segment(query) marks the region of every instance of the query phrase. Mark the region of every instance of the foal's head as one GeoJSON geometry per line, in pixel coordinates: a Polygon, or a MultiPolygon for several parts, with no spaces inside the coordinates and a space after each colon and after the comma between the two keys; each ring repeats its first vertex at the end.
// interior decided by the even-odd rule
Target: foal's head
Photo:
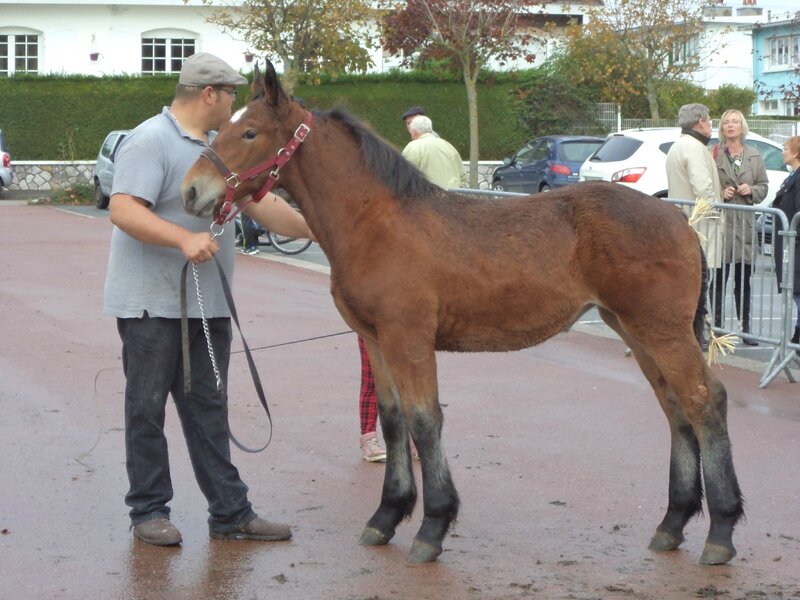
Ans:
{"type": "Polygon", "coordinates": [[[211,146],[212,152],[206,151],[191,168],[185,177],[181,187],[182,202],[186,211],[197,216],[208,216],[218,213],[227,193],[228,198],[235,202],[258,191],[266,181],[274,169],[266,164],[262,171],[259,164],[277,156],[279,151],[292,139],[297,124],[303,122],[305,111],[301,106],[288,98],[279,83],[273,65],[267,60],[266,72],[263,76],[256,65],[252,89],[253,98],[246,106],[235,113],[228,122],[223,125],[211,146]]]}

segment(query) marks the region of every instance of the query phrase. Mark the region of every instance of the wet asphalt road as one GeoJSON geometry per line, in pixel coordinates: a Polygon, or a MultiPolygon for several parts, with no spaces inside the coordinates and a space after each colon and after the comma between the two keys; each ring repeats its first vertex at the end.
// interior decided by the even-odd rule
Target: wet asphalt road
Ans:
{"type": "MultiPolygon", "coordinates": [[[[383,468],[361,461],[357,445],[358,352],[352,333],[283,346],[268,346],[348,331],[330,300],[326,274],[260,257],[238,257],[234,292],[245,333],[264,379],[276,428],[271,447],[260,455],[233,454],[260,514],[293,524],[295,538],[289,543],[220,542],[207,539],[205,503],[194,482],[174,409],[169,409],[167,423],[174,486],[173,519],[185,538],[180,548],[153,548],[134,540],[128,531],[119,342],[113,320],[100,314],[110,226],[107,219],[58,209],[0,204],[0,296],[4,317],[0,332],[0,441],[0,598],[245,599],[289,598],[401,599],[600,598],[720,598],[729,599],[800,598],[800,387],[779,377],[765,391],[757,388],[759,374],[730,364],[718,369],[730,397],[729,419],[736,466],[747,503],[747,517],[733,537],[740,555],[728,566],[702,568],[697,565],[708,523],[703,517],[689,524],[684,549],[661,556],[645,549],[666,505],[669,432],[652,393],[619,340],[577,332],[565,333],[539,347],[509,354],[439,355],[440,395],[445,415],[444,444],[463,505],[460,517],[437,564],[413,566],[404,559],[420,521],[420,508],[386,548],[364,548],[356,543],[362,527],[378,503],[383,468]]],[[[243,441],[254,445],[265,438],[264,421],[241,354],[235,354],[231,374],[231,426],[243,441]]]]}

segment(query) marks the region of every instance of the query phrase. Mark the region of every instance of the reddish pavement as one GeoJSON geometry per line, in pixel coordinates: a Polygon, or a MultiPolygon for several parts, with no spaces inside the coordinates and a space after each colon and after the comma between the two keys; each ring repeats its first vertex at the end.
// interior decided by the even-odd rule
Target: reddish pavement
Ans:
{"type": "MultiPolygon", "coordinates": [[[[729,366],[719,371],[730,396],[729,420],[737,470],[747,502],[747,517],[733,537],[740,554],[728,566],[697,566],[708,524],[704,517],[690,523],[683,550],[663,555],[648,552],[646,545],[666,506],[668,430],[655,398],[620,341],[575,332],[562,335],[537,348],[509,354],[440,355],[440,392],[446,418],[444,441],[463,509],[438,562],[418,567],[405,559],[420,519],[421,507],[387,547],[369,549],[356,544],[362,527],[378,504],[383,466],[362,462],[357,445],[358,350],[352,334],[255,351],[256,360],[267,390],[275,424],[272,446],[258,456],[233,452],[259,513],[293,524],[291,543],[221,542],[207,539],[205,502],[194,483],[174,409],[167,413],[174,487],[173,519],[185,538],[180,548],[154,548],[133,540],[127,528],[119,342],[113,320],[100,312],[110,227],[106,218],[90,219],[51,207],[0,206],[0,299],[4,315],[0,338],[0,441],[0,598],[245,599],[340,599],[662,598],[800,599],[800,387],[779,376],[766,390],[758,390],[759,374],[729,366]]],[[[330,298],[326,275],[257,258],[238,256],[234,292],[247,341],[255,348],[347,331],[330,298]]],[[[235,355],[231,378],[231,425],[241,440],[254,445],[265,439],[264,419],[248,381],[242,353],[235,355]]]]}

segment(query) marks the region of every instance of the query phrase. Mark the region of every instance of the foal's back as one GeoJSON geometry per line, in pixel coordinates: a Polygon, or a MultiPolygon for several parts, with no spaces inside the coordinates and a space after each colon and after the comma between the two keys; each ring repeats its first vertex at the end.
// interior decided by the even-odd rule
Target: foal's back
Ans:
{"type": "Polygon", "coordinates": [[[414,302],[428,302],[438,315],[437,348],[443,350],[511,350],[538,344],[568,327],[591,305],[600,305],[623,317],[646,305],[657,311],[666,304],[683,326],[691,327],[700,288],[701,263],[698,239],[682,213],[672,205],[617,184],[587,183],[525,198],[482,200],[453,196],[407,208],[415,214],[417,242],[404,251],[405,276],[409,276],[408,266],[413,264],[414,302]]]}

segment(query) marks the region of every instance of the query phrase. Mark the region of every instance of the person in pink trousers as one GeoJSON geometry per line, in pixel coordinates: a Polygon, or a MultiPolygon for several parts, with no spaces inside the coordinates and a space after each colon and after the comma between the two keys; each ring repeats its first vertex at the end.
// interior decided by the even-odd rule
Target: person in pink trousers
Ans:
{"type": "MultiPolygon", "coordinates": [[[[360,434],[359,442],[363,459],[369,462],[386,462],[386,452],[377,436],[377,428],[378,412],[374,378],[370,362],[363,339],[359,336],[358,341],[361,363],[361,379],[359,397],[360,434]]],[[[409,440],[412,457],[418,459],[418,453],[412,440],[409,440]]]]}

